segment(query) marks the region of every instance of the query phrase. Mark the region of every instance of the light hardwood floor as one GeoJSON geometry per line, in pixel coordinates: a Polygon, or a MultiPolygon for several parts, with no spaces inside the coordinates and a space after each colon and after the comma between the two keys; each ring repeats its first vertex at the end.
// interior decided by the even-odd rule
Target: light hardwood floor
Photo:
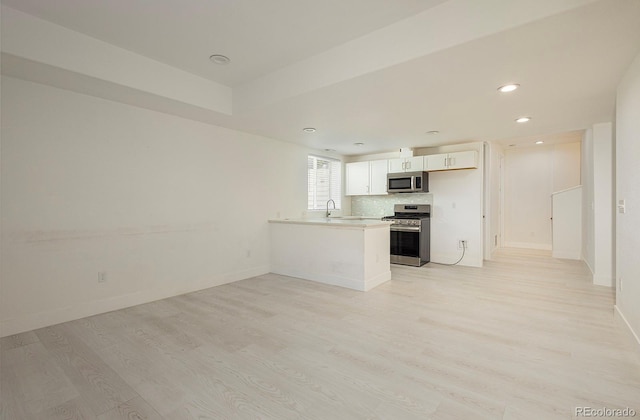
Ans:
{"type": "Polygon", "coordinates": [[[552,259],[546,253],[504,250],[483,268],[448,267],[429,264],[421,268],[393,266],[393,280],[367,293],[276,275],[266,275],[181,296],[3,338],[1,342],[1,381],[2,419],[276,419],[575,419],[575,407],[633,408],[640,419],[640,364],[637,346],[614,313],[613,290],[590,285],[584,263],[552,259]]]}

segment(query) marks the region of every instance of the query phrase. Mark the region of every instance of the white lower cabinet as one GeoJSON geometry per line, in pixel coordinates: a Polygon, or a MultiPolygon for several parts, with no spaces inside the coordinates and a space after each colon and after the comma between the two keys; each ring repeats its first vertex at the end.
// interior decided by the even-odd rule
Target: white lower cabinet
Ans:
{"type": "Polygon", "coordinates": [[[377,160],[375,161],[355,162],[346,164],[345,179],[346,190],[345,195],[349,196],[360,195],[386,195],[387,169],[388,160],[377,160]]]}

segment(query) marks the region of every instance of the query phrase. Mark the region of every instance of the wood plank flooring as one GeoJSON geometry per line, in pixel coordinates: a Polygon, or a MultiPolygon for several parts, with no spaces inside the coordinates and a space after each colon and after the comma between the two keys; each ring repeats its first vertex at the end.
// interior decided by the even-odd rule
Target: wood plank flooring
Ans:
{"type": "Polygon", "coordinates": [[[393,266],[393,280],[367,293],[271,274],[1,339],[1,416],[2,420],[85,419],[445,419],[576,419],[575,407],[633,408],[640,419],[640,360],[637,346],[614,313],[614,291],[590,284],[587,269],[582,262],[552,259],[546,252],[503,250],[483,268],[448,267],[429,264],[421,268],[393,266]]]}

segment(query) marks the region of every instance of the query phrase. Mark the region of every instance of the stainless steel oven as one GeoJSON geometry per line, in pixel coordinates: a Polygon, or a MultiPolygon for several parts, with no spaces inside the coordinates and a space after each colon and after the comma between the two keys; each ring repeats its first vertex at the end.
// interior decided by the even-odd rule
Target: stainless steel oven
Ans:
{"type": "Polygon", "coordinates": [[[394,205],[394,216],[388,216],[383,219],[393,221],[390,227],[390,259],[391,263],[415,266],[421,266],[430,261],[430,205],[394,205]]]}

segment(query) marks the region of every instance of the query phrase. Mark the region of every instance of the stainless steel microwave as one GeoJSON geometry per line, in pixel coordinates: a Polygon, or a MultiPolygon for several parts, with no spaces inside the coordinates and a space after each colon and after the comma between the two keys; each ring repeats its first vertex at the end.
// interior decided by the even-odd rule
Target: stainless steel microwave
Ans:
{"type": "Polygon", "coordinates": [[[387,176],[387,193],[393,193],[424,192],[428,192],[428,172],[410,172],[406,173],[389,173],[387,176]]]}

